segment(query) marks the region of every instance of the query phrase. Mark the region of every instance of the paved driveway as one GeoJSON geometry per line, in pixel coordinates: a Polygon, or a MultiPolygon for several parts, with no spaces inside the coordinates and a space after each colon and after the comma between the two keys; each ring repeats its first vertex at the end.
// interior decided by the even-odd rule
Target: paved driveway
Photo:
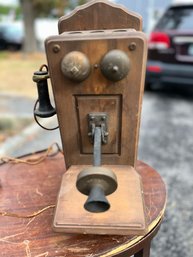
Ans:
{"type": "Polygon", "coordinates": [[[146,93],[144,100],[140,138],[139,151],[139,158],[143,160],[158,170],[158,171],[166,182],[168,191],[168,198],[167,209],[165,219],[157,238],[154,240],[152,250],[152,257],[193,257],[193,171],[193,93],[189,90],[185,91],[179,90],[174,93],[170,90],[160,91],[152,93],[146,93]]]}

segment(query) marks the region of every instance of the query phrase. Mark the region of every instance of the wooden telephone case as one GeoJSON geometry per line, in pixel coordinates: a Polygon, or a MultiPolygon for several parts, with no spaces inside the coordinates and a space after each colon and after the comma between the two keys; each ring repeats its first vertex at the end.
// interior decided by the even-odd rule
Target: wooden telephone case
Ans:
{"type": "Polygon", "coordinates": [[[143,191],[139,175],[135,169],[139,131],[140,120],[147,52],[146,38],[141,31],[141,18],[114,4],[103,1],[94,1],[75,10],[72,15],[62,18],[59,22],[60,35],[48,38],[45,44],[50,76],[52,84],[60,130],[66,166],[67,170],[63,177],[57,203],[53,226],[55,231],[72,233],[142,235],[146,232],[146,215],[143,200],[143,191]],[[117,175],[118,187],[116,191],[108,197],[111,206],[108,211],[96,214],[86,211],[83,206],[87,197],[79,192],[76,187],[76,178],[80,171],[86,167],[92,165],[93,153],[93,147],[88,136],[88,125],[87,114],[103,112],[108,114],[108,143],[102,146],[102,165],[111,169],[117,175]],[[106,78],[101,71],[101,63],[105,55],[109,52],[117,49],[123,51],[128,57],[130,61],[130,68],[128,74],[122,79],[118,81],[112,81],[106,78]],[[64,76],[61,67],[62,59],[73,50],[83,53],[88,59],[90,63],[90,71],[88,77],[80,82],[75,82],[64,76]],[[84,21],[79,21],[81,16],[84,21]],[[99,20],[102,15],[103,21],[99,20]]]}

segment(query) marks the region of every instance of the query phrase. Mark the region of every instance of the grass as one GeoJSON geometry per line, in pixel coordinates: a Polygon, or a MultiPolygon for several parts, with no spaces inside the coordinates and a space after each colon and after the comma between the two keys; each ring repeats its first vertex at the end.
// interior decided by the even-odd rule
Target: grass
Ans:
{"type": "Polygon", "coordinates": [[[46,63],[46,58],[45,54],[41,53],[32,54],[26,55],[20,52],[0,52],[0,81],[1,79],[0,88],[0,92],[4,92],[14,94],[21,95],[33,98],[37,98],[36,85],[32,80],[33,72],[38,70],[41,65],[46,63]]]}
{"type": "MultiPolygon", "coordinates": [[[[45,54],[41,53],[32,54],[28,55],[25,55],[21,52],[12,52],[0,51],[0,93],[12,94],[29,97],[34,99],[34,103],[37,98],[37,91],[35,83],[32,81],[32,77],[35,70],[36,72],[42,64],[46,64],[46,58],[45,54]]],[[[15,119],[11,118],[6,118],[0,117],[0,145],[8,137],[12,136],[18,133],[32,122],[33,118],[30,119],[26,118],[15,119]]]]}

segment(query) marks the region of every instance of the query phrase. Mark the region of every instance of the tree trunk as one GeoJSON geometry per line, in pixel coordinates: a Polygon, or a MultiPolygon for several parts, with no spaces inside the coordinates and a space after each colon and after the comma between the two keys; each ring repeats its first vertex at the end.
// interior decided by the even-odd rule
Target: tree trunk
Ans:
{"type": "Polygon", "coordinates": [[[36,52],[37,50],[37,45],[35,31],[35,19],[33,6],[33,2],[30,0],[20,0],[22,12],[23,13],[24,27],[25,34],[23,50],[26,53],[36,52]]]}

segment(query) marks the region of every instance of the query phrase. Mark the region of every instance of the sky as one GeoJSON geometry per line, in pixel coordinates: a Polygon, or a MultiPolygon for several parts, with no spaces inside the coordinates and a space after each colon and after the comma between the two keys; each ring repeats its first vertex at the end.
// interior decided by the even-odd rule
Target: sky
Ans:
{"type": "Polygon", "coordinates": [[[4,5],[8,5],[10,4],[13,5],[11,4],[16,5],[18,2],[18,0],[0,0],[0,4],[4,5]]]}
{"type": "MultiPolygon", "coordinates": [[[[165,11],[167,7],[171,4],[172,0],[160,0],[162,1],[154,0],[117,0],[117,3],[121,4],[125,6],[129,9],[140,14],[142,17],[143,18],[144,30],[149,30],[149,20],[150,12],[154,11],[152,9],[153,7],[155,13],[156,10],[159,15],[160,15],[165,11]],[[150,9],[151,7],[151,11],[150,9]]],[[[152,29],[153,24],[151,24],[150,26],[152,29]]],[[[151,14],[152,16],[152,13],[151,14]]]]}
{"type": "MultiPolygon", "coordinates": [[[[10,5],[8,4],[12,5],[15,5],[20,1],[18,0],[0,0],[0,4],[5,5],[10,5]]],[[[116,0],[115,0],[111,0],[109,1],[116,2],[116,0]]]]}
{"type": "MultiPolygon", "coordinates": [[[[149,22],[148,18],[149,16],[150,11],[149,9],[150,3],[152,7],[153,5],[154,10],[155,10],[161,13],[166,9],[173,0],[160,0],[162,1],[154,0],[112,0],[110,1],[116,2],[125,6],[129,9],[138,13],[143,17],[144,25],[144,29],[146,30],[148,26],[149,22]]],[[[6,4],[4,5],[11,4],[16,4],[20,1],[18,0],[0,0],[0,4],[6,4]]],[[[180,0],[182,1],[184,0],[180,0]]]]}

